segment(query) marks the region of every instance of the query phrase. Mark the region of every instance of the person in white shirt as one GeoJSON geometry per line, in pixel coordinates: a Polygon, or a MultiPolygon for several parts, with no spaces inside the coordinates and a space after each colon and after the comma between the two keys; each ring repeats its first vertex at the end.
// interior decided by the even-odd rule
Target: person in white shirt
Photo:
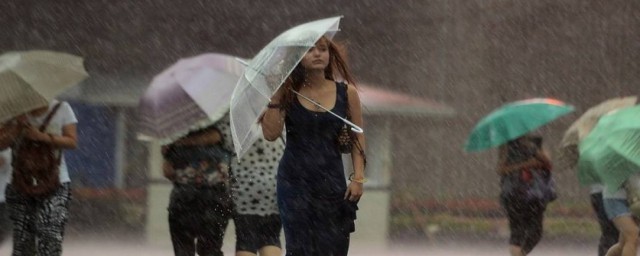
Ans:
{"type": "MultiPolygon", "coordinates": [[[[35,198],[19,191],[9,182],[6,191],[6,201],[13,224],[13,256],[29,255],[50,256],[58,256],[62,254],[62,244],[65,226],[67,221],[70,198],[70,179],[66,163],[64,159],[63,151],[67,149],[76,149],[77,143],[76,116],[68,103],[55,100],[48,106],[35,109],[25,114],[15,118],[0,128],[0,150],[9,147],[14,149],[12,159],[14,166],[19,157],[15,148],[25,139],[48,144],[60,150],[59,175],[59,185],[54,192],[43,197],[35,198]],[[43,132],[37,130],[53,110],[56,110],[43,132]]],[[[10,179],[17,175],[13,173],[10,179]]]]}
{"type": "Polygon", "coordinates": [[[11,151],[9,148],[4,150],[0,151],[0,244],[4,241],[10,232],[12,227],[8,215],[8,210],[6,205],[5,194],[5,189],[10,177],[11,173],[11,151]]]}

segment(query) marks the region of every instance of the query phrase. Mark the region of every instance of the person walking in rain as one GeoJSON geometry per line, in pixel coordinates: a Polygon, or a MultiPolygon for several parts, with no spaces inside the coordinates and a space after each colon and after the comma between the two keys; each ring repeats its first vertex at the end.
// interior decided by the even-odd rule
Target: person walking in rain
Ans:
{"type": "Polygon", "coordinates": [[[77,145],[76,116],[68,103],[55,100],[47,106],[33,110],[13,120],[0,129],[0,148],[11,147],[13,168],[11,180],[6,189],[6,200],[11,220],[13,224],[13,256],[33,255],[46,256],[58,256],[62,254],[62,245],[64,234],[64,229],[68,219],[69,205],[71,199],[70,188],[70,178],[62,150],[67,149],[75,149],[77,145]],[[53,193],[34,197],[19,191],[16,179],[18,170],[16,163],[34,160],[24,159],[17,152],[26,140],[34,141],[49,145],[61,151],[57,153],[59,183],[55,185],[53,193]],[[43,132],[37,129],[43,124],[47,124],[43,132]]]}
{"type": "Polygon", "coordinates": [[[318,107],[317,103],[343,117],[350,113],[352,122],[360,127],[363,122],[360,100],[351,73],[339,46],[326,37],[321,37],[313,47],[309,49],[302,59],[272,98],[261,120],[264,137],[270,141],[277,140],[286,126],[286,144],[284,153],[279,165],[277,179],[277,190],[278,204],[286,241],[286,255],[316,255],[339,256],[347,255],[349,246],[350,233],[354,231],[354,224],[356,205],[363,192],[365,158],[364,154],[365,138],[363,134],[356,134],[355,140],[359,146],[352,149],[351,156],[354,172],[346,185],[342,159],[338,144],[338,135],[344,122],[318,107]],[[348,84],[334,81],[338,77],[345,79],[348,84]],[[293,91],[305,96],[306,98],[296,95],[293,91]]]}
{"type": "Polygon", "coordinates": [[[592,207],[596,215],[600,228],[601,233],[598,246],[598,256],[605,256],[609,248],[610,248],[618,242],[619,233],[612,220],[608,217],[604,207],[604,199],[603,197],[604,185],[600,184],[592,184],[590,187],[590,199],[592,207]]]}
{"type": "Polygon", "coordinates": [[[173,182],[174,186],[172,190],[168,209],[169,213],[169,227],[175,256],[192,256],[196,255],[223,256],[221,249],[226,228],[231,217],[233,207],[229,190],[229,166],[231,154],[222,147],[221,133],[216,124],[190,133],[169,145],[163,147],[163,155],[164,159],[163,168],[164,176],[173,182]]]}
{"type": "Polygon", "coordinates": [[[603,193],[603,203],[605,211],[609,219],[612,221],[619,232],[619,237],[618,242],[607,251],[607,256],[635,256],[637,252],[638,240],[640,229],[633,216],[629,207],[626,190],[624,188],[612,189],[605,185],[603,193]]]}
{"type": "MultiPolygon", "coordinates": [[[[236,234],[236,256],[249,256],[253,255],[270,256],[278,256],[282,255],[280,236],[282,227],[276,200],[276,175],[278,163],[284,150],[284,144],[280,142],[269,142],[263,139],[258,139],[250,148],[242,159],[234,159],[231,163],[231,188],[235,211],[233,217],[236,234]]],[[[218,122],[224,142],[224,147],[230,151],[234,151],[229,118],[228,114],[218,122]]]]}
{"type": "Polygon", "coordinates": [[[9,181],[9,178],[11,174],[11,149],[6,149],[1,151],[0,152],[0,245],[2,244],[10,232],[12,227],[9,217],[6,203],[5,192],[6,186],[9,181]]]}
{"type": "Polygon", "coordinates": [[[499,154],[498,173],[501,177],[501,205],[505,210],[508,218],[510,231],[509,248],[510,254],[513,256],[525,255],[531,252],[540,240],[543,233],[543,220],[547,202],[543,200],[526,200],[519,192],[523,183],[522,180],[527,180],[531,179],[531,170],[535,170],[542,169],[551,170],[551,163],[549,157],[542,147],[542,138],[530,135],[524,135],[499,147],[499,154]],[[509,189],[508,186],[515,186],[509,189]]]}

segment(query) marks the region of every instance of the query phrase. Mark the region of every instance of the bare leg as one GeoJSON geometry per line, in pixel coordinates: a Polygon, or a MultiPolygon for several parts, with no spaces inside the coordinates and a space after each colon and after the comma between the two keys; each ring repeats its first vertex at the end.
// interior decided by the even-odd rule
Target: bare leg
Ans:
{"type": "Polygon", "coordinates": [[[620,232],[619,240],[617,244],[611,247],[607,253],[607,256],[635,256],[637,252],[637,247],[638,243],[637,241],[640,230],[637,225],[633,219],[630,215],[627,215],[614,218],[613,221],[616,227],[620,232]]]}
{"type": "MultiPolygon", "coordinates": [[[[282,255],[282,249],[276,246],[265,246],[261,248],[260,247],[259,254],[261,256],[278,256],[282,255]]],[[[254,253],[246,251],[237,251],[235,255],[238,256],[257,256],[254,253]]]]}
{"type": "Polygon", "coordinates": [[[510,253],[511,256],[523,256],[525,255],[521,247],[519,246],[514,245],[510,245],[509,249],[510,253]]]}
{"type": "Polygon", "coordinates": [[[282,249],[276,246],[264,246],[259,250],[260,256],[280,256],[282,253],[282,249]]]}

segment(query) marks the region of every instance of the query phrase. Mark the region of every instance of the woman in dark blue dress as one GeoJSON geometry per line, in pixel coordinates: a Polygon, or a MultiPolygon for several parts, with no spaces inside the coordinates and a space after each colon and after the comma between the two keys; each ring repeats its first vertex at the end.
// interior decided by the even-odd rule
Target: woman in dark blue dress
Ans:
{"type": "Polygon", "coordinates": [[[363,192],[365,158],[363,151],[365,143],[363,134],[356,135],[360,147],[353,147],[351,157],[354,171],[347,184],[344,173],[342,159],[337,143],[339,132],[344,122],[316,106],[313,101],[343,117],[350,113],[351,122],[359,126],[363,123],[360,100],[351,75],[338,46],[323,36],[305,55],[300,63],[273,97],[261,121],[264,135],[267,140],[273,141],[281,135],[286,123],[286,147],[278,169],[277,184],[278,203],[286,240],[286,255],[310,255],[337,256],[347,255],[349,244],[350,233],[354,231],[356,204],[363,192]],[[348,84],[333,81],[337,76],[345,79],[348,84]],[[295,90],[309,99],[295,95],[291,90],[295,90]]]}

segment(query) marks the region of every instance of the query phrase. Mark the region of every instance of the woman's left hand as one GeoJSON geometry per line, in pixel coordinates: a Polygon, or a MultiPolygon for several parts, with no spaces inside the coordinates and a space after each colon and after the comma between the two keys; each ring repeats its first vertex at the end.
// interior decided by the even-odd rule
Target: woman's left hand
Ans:
{"type": "Polygon", "coordinates": [[[43,142],[48,141],[50,140],[50,136],[46,133],[39,131],[37,128],[30,126],[28,127],[27,127],[25,132],[24,135],[27,138],[34,141],[39,141],[43,142]]]}
{"type": "Polygon", "coordinates": [[[350,182],[347,188],[344,199],[347,200],[354,202],[358,202],[360,199],[363,193],[363,183],[353,182],[354,181],[350,182]]]}

